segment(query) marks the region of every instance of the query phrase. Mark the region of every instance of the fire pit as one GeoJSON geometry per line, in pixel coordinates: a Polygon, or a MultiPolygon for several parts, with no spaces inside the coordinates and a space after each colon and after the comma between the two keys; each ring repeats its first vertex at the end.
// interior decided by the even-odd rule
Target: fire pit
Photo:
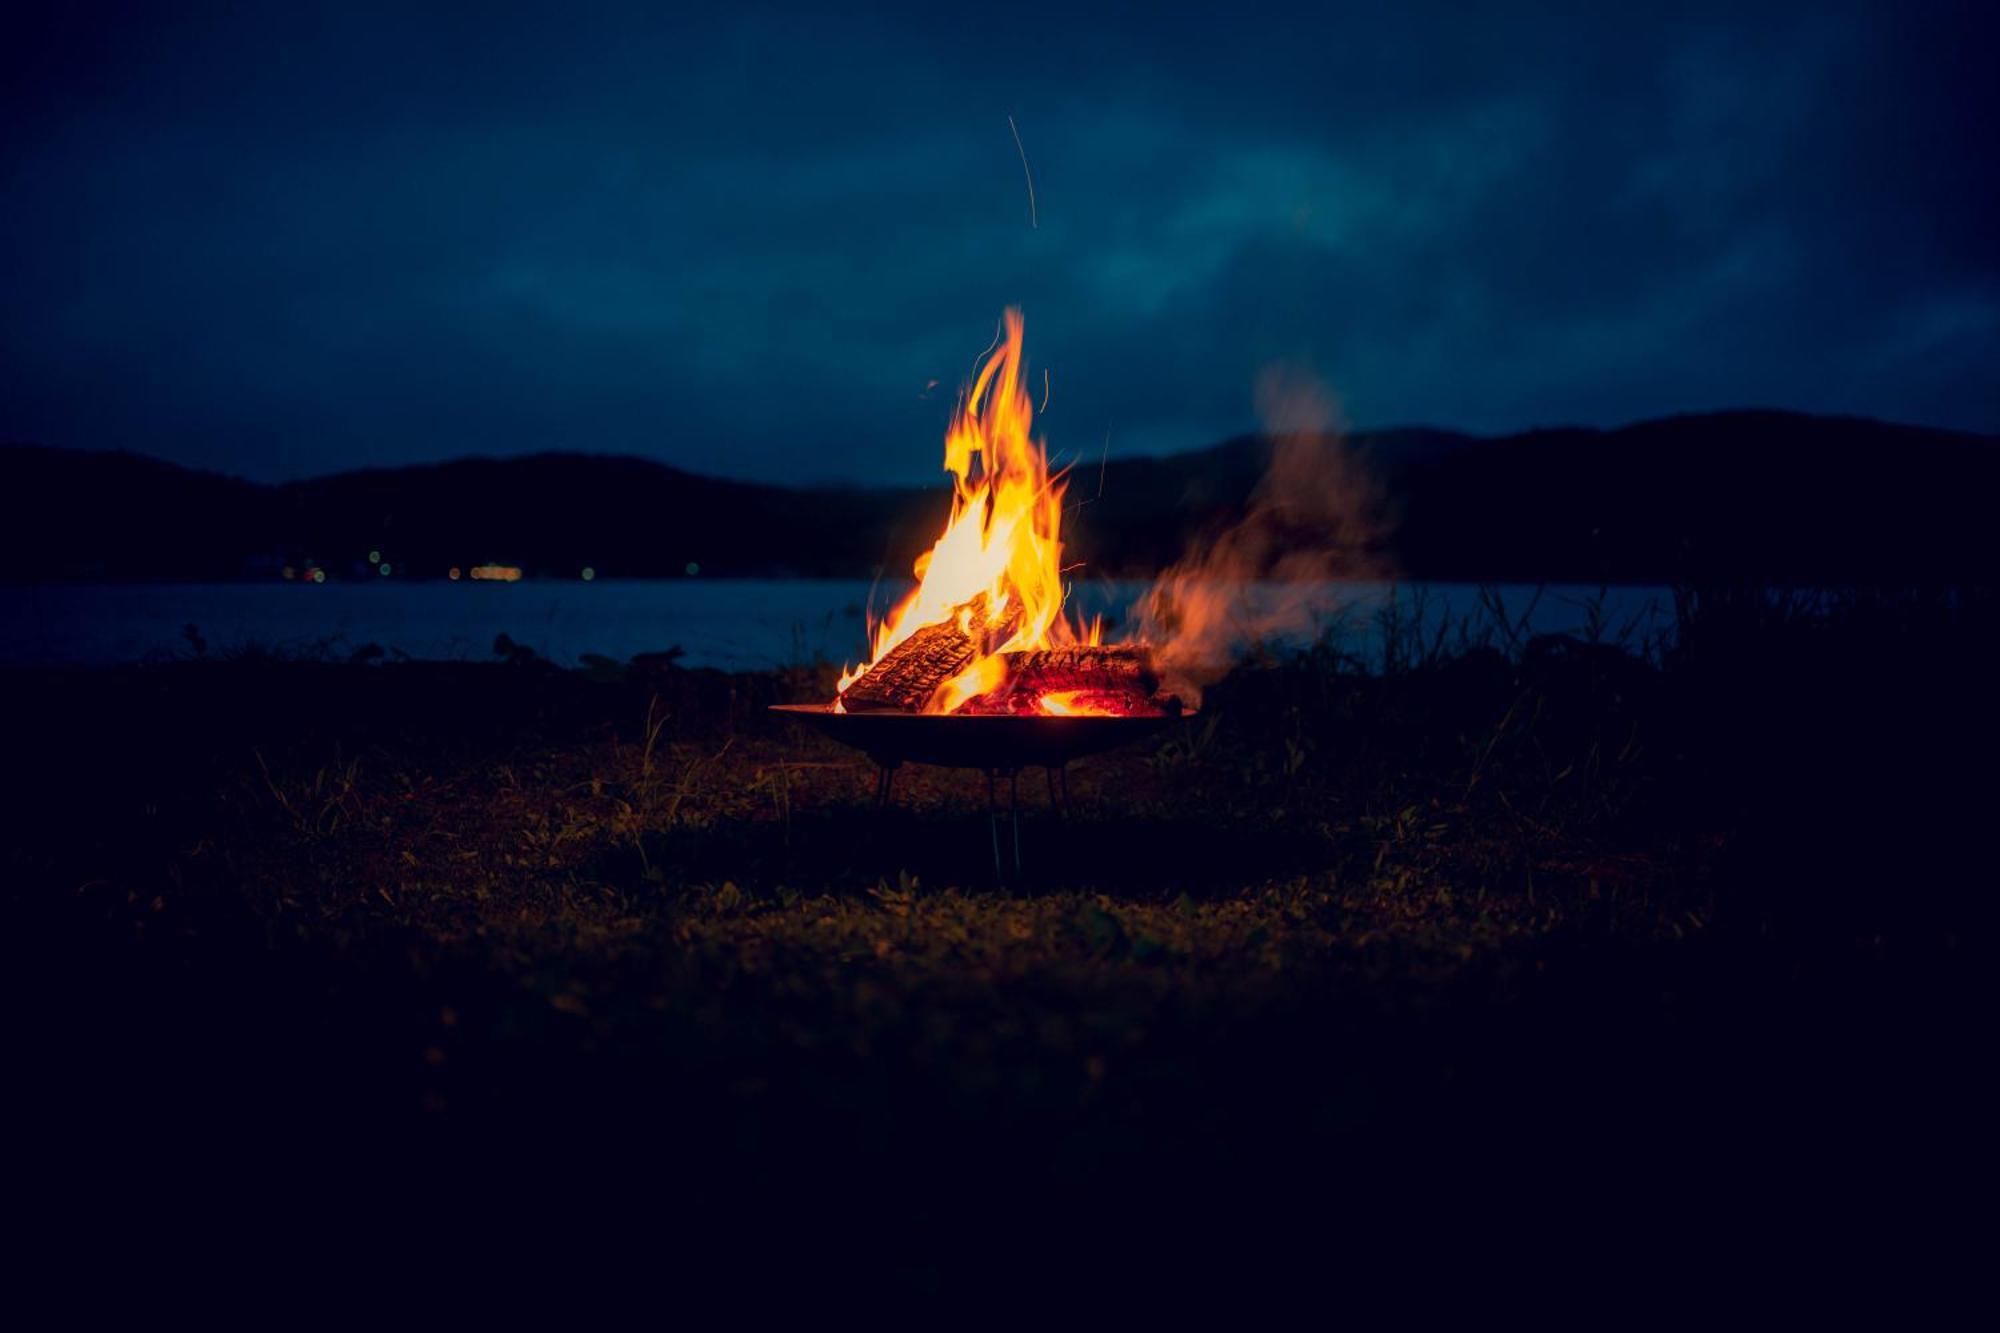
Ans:
{"type": "MultiPolygon", "coordinates": [[[[945,469],[953,478],[953,502],[945,530],[915,565],[918,586],[871,630],[871,658],[842,674],[835,701],[777,708],[868,754],[878,765],[877,805],[887,805],[896,768],[907,761],[986,771],[999,866],[997,784],[1004,777],[1013,798],[1022,768],[1047,768],[1052,805],[1069,762],[1150,733],[1185,711],[1182,699],[1163,685],[1145,644],[1104,644],[1101,624],[1074,623],[1065,613],[1068,589],[1061,560],[1064,474],[1050,474],[1045,444],[1031,436],[1033,413],[1022,360],[1023,324],[1018,310],[1008,310],[1001,335],[962,398],[946,438],[945,469]]],[[[1018,802],[1009,801],[1018,869],[1018,802]]]]}
{"type": "Polygon", "coordinates": [[[976,769],[1003,776],[1036,766],[1060,771],[1073,761],[1151,734],[1174,718],[1166,714],[1115,716],[935,715],[886,712],[852,713],[837,711],[832,704],[773,705],[773,710],[796,718],[861,751],[887,771],[909,763],[976,769]]]}

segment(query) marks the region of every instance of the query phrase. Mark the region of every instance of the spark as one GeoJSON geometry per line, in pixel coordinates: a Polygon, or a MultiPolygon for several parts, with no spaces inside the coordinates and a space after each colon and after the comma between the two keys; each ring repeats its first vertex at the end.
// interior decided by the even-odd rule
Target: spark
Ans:
{"type": "Polygon", "coordinates": [[[1015,120],[1010,113],[1008,121],[1023,167],[1026,180],[1031,216],[1031,228],[1038,229],[1038,215],[1032,174],[1015,120]]]}
{"type": "Polygon", "coordinates": [[[1044,398],[1038,411],[1045,413],[1047,409],[1050,393],[1050,381],[1048,369],[1045,366],[1044,375],[1044,398]]]}
{"type": "MultiPolygon", "coordinates": [[[[994,337],[987,348],[974,360],[968,380],[976,382],[979,371],[990,354],[999,347],[1005,336],[1004,321],[996,321],[996,328],[994,337]]],[[[960,391],[961,406],[963,405],[964,391],[960,391]]]]}
{"type": "Polygon", "coordinates": [[[1106,470],[1108,465],[1108,449],[1111,432],[1108,427],[1100,459],[1100,472],[1099,485],[1096,494],[1069,507],[1065,512],[1074,512],[1101,499],[1104,491],[1106,470]]]}

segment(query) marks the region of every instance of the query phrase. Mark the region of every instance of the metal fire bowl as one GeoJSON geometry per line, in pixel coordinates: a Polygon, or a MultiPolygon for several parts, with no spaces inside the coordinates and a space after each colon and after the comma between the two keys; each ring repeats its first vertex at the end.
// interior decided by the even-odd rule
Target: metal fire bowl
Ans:
{"type": "Polygon", "coordinates": [[[891,712],[837,713],[830,704],[771,705],[771,709],[812,725],[841,743],[862,750],[879,765],[889,769],[910,762],[1004,773],[1031,767],[1060,768],[1078,758],[1110,749],[1155,732],[1180,718],[1168,716],[1096,716],[926,715],[891,712]]]}

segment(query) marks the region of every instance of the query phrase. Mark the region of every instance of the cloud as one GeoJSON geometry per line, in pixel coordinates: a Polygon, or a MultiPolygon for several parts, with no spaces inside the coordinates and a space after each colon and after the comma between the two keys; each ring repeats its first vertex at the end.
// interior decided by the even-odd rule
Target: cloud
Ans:
{"type": "Polygon", "coordinates": [[[1973,55],[1994,34],[1985,10],[1801,6],[1572,13],[1560,5],[1486,17],[1420,4],[1367,15],[1104,16],[914,9],[851,21],[770,9],[688,20],[649,7],[501,20],[303,10],[149,18],[128,28],[48,17],[0,59],[11,135],[0,147],[0,436],[140,449],[262,477],[481,452],[602,447],[742,476],[920,480],[934,472],[949,396],[1007,303],[1027,307],[1029,360],[1051,372],[1050,440],[1073,453],[1191,446],[1252,425],[1252,385],[1271,362],[1313,364],[1361,426],[1416,420],[1485,430],[1754,403],[2000,429],[1992,369],[2000,350],[1999,206],[1984,144],[1996,96],[1973,55]],[[1007,115],[1015,116],[1037,179],[1040,227],[1032,229],[1007,115]]]}

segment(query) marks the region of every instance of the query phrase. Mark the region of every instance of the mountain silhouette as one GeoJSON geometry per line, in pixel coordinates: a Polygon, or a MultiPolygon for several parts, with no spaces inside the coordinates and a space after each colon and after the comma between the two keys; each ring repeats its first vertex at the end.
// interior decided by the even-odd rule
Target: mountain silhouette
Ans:
{"type": "MultiPolygon", "coordinates": [[[[1325,475],[1366,493],[1364,531],[1346,534],[1364,571],[1427,579],[1567,582],[1983,580],[1991,560],[1985,533],[1997,452],[1993,436],[1771,410],[1670,417],[1611,430],[1558,428],[1485,438],[1435,429],[1397,429],[1294,442],[1342,464],[1325,475]]],[[[559,453],[358,471],[271,486],[187,469],[143,455],[0,446],[0,578],[9,581],[266,578],[285,565],[319,564],[332,577],[372,574],[370,551],[418,578],[489,561],[521,566],[529,575],[671,576],[862,577],[903,574],[943,525],[948,488],[786,487],[721,479],[634,457],[559,453]]],[[[1086,464],[1068,478],[1065,561],[1104,576],[1144,576],[1240,515],[1271,461],[1273,441],[1248,434],[1196,452],[1086,464]]]]}

